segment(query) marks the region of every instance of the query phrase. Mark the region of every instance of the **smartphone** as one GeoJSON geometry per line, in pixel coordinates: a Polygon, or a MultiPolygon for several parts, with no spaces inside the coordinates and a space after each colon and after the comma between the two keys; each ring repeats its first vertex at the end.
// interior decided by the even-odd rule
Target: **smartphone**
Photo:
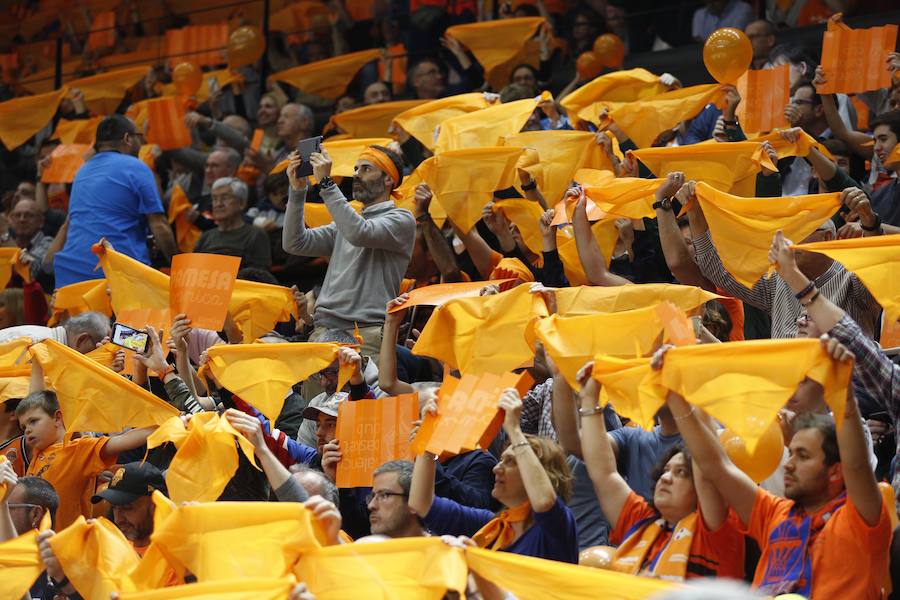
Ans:
{"type": "Polygon", "coordinates": [[[111,341],[114,344],[141,354],[145,354],[148,348],[149,342],[149,338],[147,333],[117,322],[113,327],[111,341]]]}
{"type": "Polygon", "coordinates": [[[208,78],[208,84],[209,96],[213,96],[218,93],[219,89],[219,84],[216,76],[212,76],[208,78]]]}
{"type": "Polygon", "coordinates": [[[310,157],[312,153],[321,152],[321,144],[323,139],[322,135],[310,138],[304,139],[299,142],[297,146],[297,150],[301,158],[302,162],[298,170],[297,175],[301,177],[312,175],[313,171],[310,161],[310,157]]]}

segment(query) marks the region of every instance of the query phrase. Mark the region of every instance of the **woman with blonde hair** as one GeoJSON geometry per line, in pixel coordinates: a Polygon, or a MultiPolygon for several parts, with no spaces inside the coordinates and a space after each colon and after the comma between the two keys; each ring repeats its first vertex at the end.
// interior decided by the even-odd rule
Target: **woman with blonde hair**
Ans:
{"type": "MultiPolygon", "coordinates": [[[[520,426],[522,402],[516,389],[506,389],[501,396],[497,406],[504,411],[503,427],[509,442],[494,470],[495,482],[491,495],[505,507],[499,514],[483,509],[468,507],[448,499],[435,496],[435,456],[427,452],[416,458],[408,504],[424,521],[425,525],[432,533],[471,537],[479,547],[577,564],[578,552],[575,519],[565,502],[570,493],[572,477],[561,446],[548,439],[524,434],[520,426]]],[[[437,414],[437,405],[433,394],[424,404],[423,413],[437,414]]]]}

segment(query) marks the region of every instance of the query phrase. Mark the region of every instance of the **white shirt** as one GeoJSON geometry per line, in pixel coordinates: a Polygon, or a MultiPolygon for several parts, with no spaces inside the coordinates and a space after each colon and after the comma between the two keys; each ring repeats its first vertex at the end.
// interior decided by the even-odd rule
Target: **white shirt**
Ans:
{"type": "Polygon", "coordinates": [[[29,338],[34,342],[39,342],[48,339],[52,339],[63,344],[67,344],[67,336],[64,326],[52,327],[29,325],[18,326],[10,327],[0,330],[0,343],[5,343],[22,338],[29,338]]]}

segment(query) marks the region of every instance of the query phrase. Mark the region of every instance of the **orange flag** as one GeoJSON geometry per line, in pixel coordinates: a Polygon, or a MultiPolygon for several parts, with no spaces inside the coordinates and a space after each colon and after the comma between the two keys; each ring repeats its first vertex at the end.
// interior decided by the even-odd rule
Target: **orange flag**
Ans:
{"type": "Polygon", "coordinates": [[[93,145],[95,140],[95,135],[97,126],[103,117],[93,117],[89,119],[78,119],[74,120],[60,119],[55,130],[53,137],[58,139],[64,144],[82,144],[93,145]]]}
{"type": "Polygon", "coordinates": [[[24,365],[25,361],[21,360],[25,355],[28,348],[32,342],[31,338],[24,337],[14,339],[8,342],[0,344],[0,369],[7,374],[12,374],[24,365]]]}
{"type": "Polygon", "coordinates": [[[612,169],[612,164],[596,140],[596,135],[589,132],[556,130],[527,132],[506,136],[502,140],[502,145],[534,149],[537,153],[537,164],[522,168],[531,174],[543,195],[551,205],[560,200],[571,184],[576,172],[581,168],[598,169],[612,169]]]}
{"type": "Polygon", "coordinates": [[[584,193],[589,198],[594,201],[598,209],[610,214],[631,219],[655,218],[656,214],[652,206],[655,200],[655,192],[666,180],[662,178],[650,179],[624,177],[618,178],[610,171],[593,171],[579,170],[575,175],[575,180],[583,184],[584,193]]]}
{"type": "Polygon", "coordinates": [[[495,146],[500,143],[501,138],[520,132],[536,108],[539,102],[545,100],[553,100],[549,92],[545,92],[535,99],[526,99],[495,105],[473,113],[468,113],[447,119],[440,123],[440,128],[435,149],[436,154],[450,150],[495,146]]]}
{"type": "MultiPolygon", "coordinates": [[[[821,152],[827,156],[832,157],[827,149],[814,138],[807,133],[801,130],[796,141],[792,142],[788,141],[778,132],[774,132],[747,140],[759,144],[763,142],[769,142],[777,154],[779,160],[789,156],[806,157],[811,149],[815,147],[821,152]]],[[[759,146],[755,152],[755,156],[761,159],[765,152],[759,146]]]]}
{"type": "Polygon", "coordinates": [[[20,261],[22,250],[18,248],[4,247],[0,249],[0,289],[5,289],[11,278],[14,270],[26,283],[31,283],[31,275],[30,268],[20,261]]]}
{"type": "MultiPolygon", "coordinates": [[[[388,312],[395,312],[419,305],[434,306],[440,306],[452,300],[463,298],[478,297],[479,293],[489,282],[480,281],[467,282],[436,284],[413,289],[409,293],[409,299],[403,304],[393,308],[388,312]]],[[[515,280],[495,280],[489,283],[500,284],[515,280]]]]}
{"type": "Polygon", "coordinates": [[[666,341],[678,346],[692,345],[697,343],[696,335],[693,326],[685,313],[670,302],[666,301],[657,305],[655,308],[657,316],[662,324],[666,335],[666,341]]]}
{"type": "Polygon", "coordinates": [[[128,379],[117,374],[91,359],[53,340],[49,339],[30,347],[29,352],[32,360],[40,364],[51,389],[57,393],[67,432],[86,431],[117,433],[131,427],[148,427],[161,424],[171,417],[179,414],[178,410],[128,379]],[[110,402],[110,398],[116,398],[116,402],[110,402]]]}
{"type": "Polygon", "coordinates": [[[522,285],[496,295],[453,300],[436,309],[427,323],[413,349],[413,353],[420,356],[428,356],[441,361],[463,373],[477,374],[506,372],[519,367],[533,359],[533,352],[524,338],[525,325],[535,316],[547,316],[546,308],[541,300],[529,292],[528,286],[522,285]],[[501,345],[496,340],[504,340],[501,345]]]}
{"type": "Polygon", "coordinates": [[[158,329],[165,329],[170,325],[169,300],[169,277],[162,273],[134,259],[96,243],[92,250],[98,257],[110,291],[111,305],[119,321],[140,329],[149,324],[158,329]]]}
{"type": "Polygon", "coordinates": [[[450,118],[481,110],[492,105],[484,93],[473,92],[425,102],[413,107],[408,108],[394,118],[394,123],[415,138],[430,150],[434,151],[440,125],[450,118]]]}
{"type": "MultiPolygon", "coordinates": [[[[333,218],[326,205],[319,203],[310,202],[304,205],[304,221],[308,228],[314,228],[324,226],[333,222],[333,218]]],[[[351,207],[359,214],[362,209],[362,203],[357,201],[350,201],[351,207]]]]}
{"type": "Polygon", "coordinates": [[[229,28],[227,23],[205,25],[192,25],[177,29],[166,29],[163,47],[163,55],[168,56],[170,68],[187,59],[200,66],[215,66],[226,62],[225,51],[228,44],[229,28]]]}
{"type": "Polygon", "coordinates": [[[429,101],[423,100],[401,100],[364,106],[339,113],[332,116],[330,122],[342,132],[347,134],[354,138],[368,138],[388,135],[391,124],[396,117],[408,110],[423,105],[429,101]]]}
{"type": "Polygon", "coordinates": [[[179,254],[173,258],[170,279],[170,315],[185,314],[191,319],[191,327],[216,331],[222,330],[225,322],[241,258],[214,254],[195,253],[179,254]]]}
{"type": "Polygon", "coordinates": [[[538,203],[525,199],[506,199],[504,200],[494,200],[493,207],[493,212],[502,212],[510,222],[516,226],[525,244],[531,251],[540,256],[543,250],[543,236],[540,226],[540,220],[544,211],[538,203]]]}
{"type": "Polygon", "coordinates": [[[527,49],[527,42],[536,35],[540,26],[546,22],[542,17],[522,17],[451,26],[446,31],[446,35],[455,38],[471,51],[484,69],[485,79],[494,90],[499,90],[509,83],[513,69],[519,65],[528,62],[527,49]]]}
{"type": "MultiPolygon", "coordinates": [[[[391,83],[394,94],[400,95],[404,92],[406,84],[406,79],[409,63],[407,49],[403,43],[399,43],[391,46],[386,49],[387,58],[390,58],[390,73],[387,72],[387,60],[382,60],[378,66],[379,80],[391,83]]],[[[365,4],[365,0],[361,1],[365,4]]]]}
{"type": "Polygon", "coordinates": [[[335,176],[340,176],[353,177],[355,173],[355,165],[362,151],[372,145],[386,146],[392,142],[391,138],[376,138],[353,139],[323,142],[323,146],[332,159],[332,169],[331,174],[335,176]]]}
{"type": "MultiPolygon", "coordinates": [[[[296,584],[294,578],[286,578],[282,579],[253,577],[251,576],[238,579],[230,579],[193,583],[138,592],[122,592],[118,594],[119,600],[274,600],[289,600],[291,592],[296,584]]],[[[148,560],[145,555],[144,561],[148,560]]]]}
{"type": "Polygon", "coordinates": [[[748,70],[738,80],[736,86],[741,98],[741,102],[738,107],[736,113],[744,130],[754,132],[770,131],[776,128],[788,126],[784,113],[784,108],[790,100],[790,66],[786,64],[769,69],[748,70]]]}
{"type": "Polygon", "coordinates": [[[288,288],[283,286],[248,281],[239,279],[235,283],[229,308],[229,312],[242,333],[245,341],[252,341],[257,339],[273,329],[277,323],[289,321],[292,315],[296,316],[297,310],[292,291],[288,288]]]}
{"type": "Polygon", "coordinates": [[[88,144],[68,144],[64,143],[59,145],[51,152],[49,164],[43,170],[41,179],[42,183],[72,183],[77,172],[85,162],[85,155],[92,150],[92,146],[88,144]]]}
{"type": "Polygon", "coordinates": [[[482,147],[478,148],[443,151],[435,157],[434,170],[424,175],[435,195],[436,199],[448,216],[463,231],[469,231],[481,218],[483,207],[491,201],[494,191],[512,186],[517,179],[516,172],[516,164],[524,149],[514,147],[482,147]]]}
{"type": "Polygon", "coordinates": [[[180,185],[176,184],[173,188],[169,202],[168,213],[168,220],[170,224],[174,223],[177,242],[180,252],[192,252],[196,245],[201,233],[198,227],[189,221],[188,216],[188,211],[193,207],[180,185]]]}
{"type": "Polygon", "coordinates": [[[140,66],[115,70],[66,82],[68,89],[79,89],[84,95],[84,101],[92,113],[101,115],[114,113],[128,90],[136,85],[148,74],[149,70],[147,66],[140,66]]]}
{"type": "Polygon", "coordinates": [[[709,225],[711,237],[726,270],[739,282],[747,287],[751,287],[769,270],[768,251],[775,232],[781,229],[789,239],[803,240],[837,212],[840,206],[840,193],[807,195],[776,198],[742,198],[721,192],[700,181],[696,187],[696,195],[709,225]]]}
{"type": "Polygon", "coordinates": [[[116,16],[114,11],[98,12],[94,17],[91,24],[91,31],[88,37],[86,46],[87,50],[94,50],[112,47],[115,45],[116,37],[116,16]]]}
{"type": "Polygon", "coordinates": [[[68,91],[65,87],[59,90],[33,96],[20,97],[0,103],[0,139],[9,151],[14,150],[27,141],[50,122],[57,110],[59,103],[68,91]]]}
{"type": "Polygon", "coordinates": [[[51,325],[65,313],[69,316],[74,316],[89,311],[101,312],[107,316],[112,316],[112,310],[107,292],[107,283],[105,279],[94,279],[68,285],[55,290],[52,297],[52,309],[51,325]]]}
{"type": "Polygon", "coordinates": [[[438,415],[426,415],[412,445],[412,452],[417,455],[427,451],[437,455],[454,455],[480,448],[486,449],[498,433],[503,417],[497,406],[500,395],[506,388],[516,388],[523,397],[534,381],[526,371],[518,375],[509,372],[498,375],[487,372],[477,376],[465,373],[461,379],[450,377],[445,379],[438,393],[438,415]]]}
{"type": "MultiPolygon", "coordinates": [[[[0,597],[7,598],[22,598],[38,578],[45,570],[43,562],[39,553],[36,538],[39,532],[36,528],[13,538],[0,543],[0,569],[4,573],[0,581],[0,597]]],[[[41,530],[50,529],[50,512],[45,512],[41,530]]]]}
{"type": "Polygon", "coordinates": [[[821,64],[825,70],[827,81],[824,85],[816,87],[819,94],[859,93],[891,87],[891,71],[885,68],[884,61],[886,56],[895,50],[897,40],[898,26],[894,24],[866,29],[851,29],[845,25],[834,27],[829,22],[829,30],[824,33],[821,64]]]}
{"type": "Polygon", "coordinates": [[[654,306],[662,302],[670,302],[681,310],[689,312],[708,301],[718,299],[718,295],[694,286],[652,283],[648,284],[606,287],[600,286],[588,286],[561,288],[556,291],[557,314],[564,316],[590,315],[598,312],[619,312],[654,306]]]}
{"type": "Polygon", "coordinates": [[[664,93],[669,89],[660,82],[659,76],[639,68],[609,73],[596,78],[565,97],[560,103],[567,112],[573,123],[584,120],[595,124],[600,124],[600,115],[604,110],[613,108],[623,104],[653,97],[664,93]]]}
{"type": "MultiPolygon", "coordinates": [[[[564,272],[570,284],[574,286],[588,285],[588,281],[579,257],[574,236],[574,230],[571,224],[557,229],[557,249],[564,267],[564,272]]],[[[615,225],[615,218],[602,218],[591,225],[592,233],[606,260],[607,265],[609,265],[618,237],[618,231],[615,225]]]]}
{"type": "Polygon", "coordinates": [[[341,441],[342,458],[337,467],[336,485],[340,488],[371,487],[373,483],[373,470],[385,462],[393,460],[414,460],[409,437],[413,427],[413,422],[419,418],[419,403],[418,394],[405,394],[401,396],[351,402],[342,402],[339,406],[335,437],[341,441]]]}
{"type": "Polygon", "coordinates": [[[381,58],[381,49],[371,49],[342,55],[332,58],[318,61],[285,70],[272,74],[269,79],[286,83],[306,93],[333,100],[337,99],[344,91],[362,67],[371,62],[381,58]]]}
{"type": "Polygon", "coordinates": [[[172,417],[151,434],[147,441],[148,450],[159,446],[166,442],[173,442],[178,449],[166,473],[166,483],[170,498],[177,504],[188,502],[211,502],[217,500],[237,470],[239,462],[235,440],[251,465],[255,465],[253,446],[242,434],[235,430],[228,420],[214,412],[203,412],[193,416],[186,427],[180,416],[172,417]]]}
{"type": "Polygon", "coordinates": [[[146,101],[147,119],[148,128],[147,133],[147,142],[158,145],[163,150],[172,150],[190,146],[192,142],[191,134],[184,123],[185,111],[182,99],[177,97],[162,97],[146,101]]]}
{"type": "Polygon", "coordinates": [[[612,109],[609,116],[631,139],[640,148],[647,148],[665,130],[674,128],[680,122],[694,117],[708,104],[723,105],[725,92],[719,84],[706,84],[674,90],[649,98],[627,103],[612,109]]]}
{"type": "MultiPolygon", "coordinates": [[[[253,406],[271,420],[276,419],[280,413],[285,399],[293,385],[328,367],[337,360],[340,345],[328,343],[293,343],[279,344],[254,343],[233,345],[219,344],[208,349],[209,361],[205,367],[209,369],[221,385],[253,406]]],[[[341,366],[338,381],[338,390],[342,389],[350,376],[349,366],[341,366]]]]}

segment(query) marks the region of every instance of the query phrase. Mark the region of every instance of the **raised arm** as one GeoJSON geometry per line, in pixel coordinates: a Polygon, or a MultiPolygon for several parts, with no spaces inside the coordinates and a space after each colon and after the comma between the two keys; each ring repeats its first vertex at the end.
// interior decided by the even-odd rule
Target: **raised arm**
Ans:
{"type": "Polygon", "coordinates": [[[620,515],[631,492],[630,487],[618,471],[614,451],[606,429],[603,411],[599,405],[600,384],[592,376],[592,363],[588,363],[578,374],[582,388],[578,400],[582,415],[581,443],[584,461],[603,512],[609,522],[614,525],[618,522],[620,515]]]}
{"type": "MultiPolygon", "coordinates": [[[[262,432],[262,426],[259,420],[241,411],[234,409],[228,409],[224,415],[230,424],[254,445],[254,453],[267,478],[272,490],[278,495],[278,491],[291,479],[291,475],[287,468],[278,460],[268,447],[262,432]]],[[[308,497],[304,490],[306,497],[298,498],[294,501],[305,501],[308,497]]]]}
{"type": "MultiPolygon", "coordinates": [[[[865,133],[849,130],[839,114],[835,95],[829,94],[820,94],[824,114],[829,128],[835,138],[844,141],[854,153],[871,160],[873,154],[873,147],[867,144],[872,138],[865,133]]],[[[824,67],[820,65],[816,68],[813,84],[816,88],[828,82],[824,67]]]]}
{"type": "Polygon", "coordinates": [[[714,292],[715,286],[701,272],[699,267],[691,255],[672,207],[668,201],[674,196],[684,204],[686,196],[690,194],[690,189],[689,183],[684,183],[684,177],[682,173],[676,172],[668,175],[665,183],[657,189],[656,196],[657,207],[656,212],[662,249],[668,267],[680,284],[687,285],[693,285],[714,292]]]}
{"type": "Polygon", "coordinates": [[[566,452],[579,458],[583,457],[582,445],[578,427],[578,419],[576,413],[575,393],[558,369],[550,356],[544,350],[546,363],[551,372],[552,379],[551,412],[552,421],[560,443],[566,452]]]}
{"type": "Polygon", "coordinates": [[[417,228],[423,238],[428,252],[441,274],[442,282],[457,282],[462,280],[460,269],[452,249],[431,217],[429,210],[430,203],[433,198],[433,193],[427,184],[423,183],[415,189],[415,203],[417,228]]]}
{"type": "Polygon", "coordinates": [[[494,257],[500,255],[492,250],[474,227],[465,233],[451,221],[457,235],[462,241],[471,259],[482,278],[486,280],[489,278],[495,263],[494,257]]]}
{"type": "Polygon", "coordinates": [[[171,261],[172,257],[179,253],[171,227],[165,214],[161,213],[147,214],[148,224],[157,246],[168,261],[171,261]]]}
{"type": "Polygon", "coordinates": [[[503,391],[497,406],[504,411],[503,427],[509,440],[524,487],[533,511],[537,513],[543,513],[549,511],[556,502],[557,497],[551,481],[539,459],[521,429],[521,420],[522,402],[518,392],[513,387],[503,391]]]}
{"type": "Polygon", "coordinates": [[[404,294],[392,300],[387,305],[378,365],[380,389],[391,395],[396,395],[415,392],[415,388],[411,384],[399,380],[397,374],[397,351],[396,347],[399,329],[407,311],[401,310],[394,312],[388,312],[393,308],[401,305],[408,300],[408,294],[404,294]]]}
{"type": "Polygon", "coordinates": [[[101,457],[105,460],[113,458],[119,454],[126,451],[135,449],[145,444],[147,439],[158,427],[154,426],[130,430],[111,437],[101,450],[101,457]]]}
{"type": "Polygon", "coordinates": [[[594,235],[586,214],[586,198],[582,193],[575,206],[573,217],[573,226],[577,251],[588,281],[590,285],[603,286],[609,286],[626,285],[632,283],[626,279],[610,272],[607,266],[607,262],[594,235]]]}
{"type": "MultiPolygon", "coordinates": [[[[415,460],[408,502],[409,507],[421,518],[425,518],[428,514],[434,501],[435,495],[436,461],[437,457],[429,452],[425,452],[421,455],[417,456],[415,460]]],[[[421,412],[422,419],[428,414],[437,415],[438,411],[435,390],[425,391],[425,399],[421,412]]]]}
{"type": "Polygon", "coordinates": [[[294,152],[289,155],[289,163],[287,169],[289,180],[289,192],[282,234],[282,247],[289,254],[305,256],[330,256],[334,247],[336,232],[334,224],[324,226],[311,229],[306,228],[304,218],[304,207],[307,190],[307,178],[296,175],[302,161],[298,153],[294,152]]]}

